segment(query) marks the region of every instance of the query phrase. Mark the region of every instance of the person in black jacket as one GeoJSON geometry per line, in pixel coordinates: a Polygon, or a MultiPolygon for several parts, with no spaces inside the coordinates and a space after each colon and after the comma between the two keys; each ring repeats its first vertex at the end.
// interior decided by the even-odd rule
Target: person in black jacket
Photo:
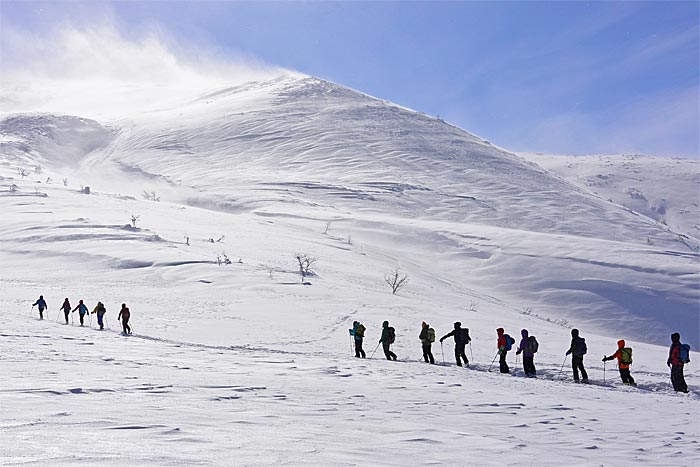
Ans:
{"type": "Polygon", "coordinates": [[[579,329],[572,329],[571,332],[572,337],[570,347],[566,354],[567,355],[572,354],[572,365],[574,381],[579,383],[579,369],[581,373],[583,383],[588,383],[588,376],[583,364],[583,358],[587,351],[587,347],[584,339],[579,336],[579,329]]]}
{"type": "Polygon", "coordinates": [[[379,342],[382,344],[383,350],[387,360],[392,360],[396,362],[397,358],[396,354],[391,351],[391,346],[394,342],[395,338],[395,333],[394,328],[389,326],[389,321],[383,321],[382,333],[379,342]]]}
{"type": "Polygon", "coordinates": [[[465,353],[465,346],[470,342],[469,331],[465,328],[461,328],[461,322],[454,322],[454,330],[439,339],[441,343],[448,337],[454,337],[455,345],[455,356],[457,365],[462,366],[461,359],[467,367],[470,365],[465,353]]]}

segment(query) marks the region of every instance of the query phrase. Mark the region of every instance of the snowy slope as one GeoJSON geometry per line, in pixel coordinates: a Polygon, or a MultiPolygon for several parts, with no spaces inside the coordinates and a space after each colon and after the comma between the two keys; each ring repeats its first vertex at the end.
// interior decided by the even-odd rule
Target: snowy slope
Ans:
{"type": "MultiPolygon", "coordinates": [[[[276,79],[171,96],[166,105],[131,114],[65,116],[57,106],[48,113],[16,114],[0,120],[1,300],[11,317],[0,338],[0,358],[11,373],[0,393],[0,429],[9,441],[0,450],[3,464],[97,464],[330,465],[411,464],[502,465],[503,454],[537,465],[666,465],[669,458],[681,466],[699,462],[700,378],[695,353],[687,374],[692,394],[678,397],[669,390],[665,346],[670,332],[680,330],[684,340],[699,348],[697,241],[690,238],[681,243],[673,232],[446,123],[315,78],[284,75],[276,79]],[[640,389],[621,388],[609,363],[605,377],[614,387],[571,386],[569,373],[559,374],[572,325],[580,328],[588,342],[591,379],[603,380],[601,355],[613,353],[616,339],[625,337],[635,350],[634,370],[640,389]],[[525,326],[540,340],[540,380],[488,374],[498,325],[515,335],[525,326]],[[425,319],[442,335],[459,319],[472,330],[474,369],[417,364],[421,349],[417,336],[425,319]],[[368,325],[366,349],[372,351],[384,318],[397,328],[399,363],[351,359],[347,329],[356,318],[368,325]],[[111,331],[100,332],[55,324],[57,307],[65,296],[106,303],[111,331]],[[124,301],[132,307],[135,336],[125,339],[115,333],[117,307],[124,301]],[[297,251],[319,258],[309,285],[301,285],[293,256],[297,251]],[[384,274],[398,266],[410,276],[409,285],[394,297],[383,282],[384,274]],[[40,293],[48,300],[52,318],[40,323],[30,306],[40,293]],[[84,437],[96,432],[107,439],[100,446],[72,443],[69,434],[84,437]],[[636,435],[621,434],[619,424],[626,416],[636,435]],[[215,259],[225,253],[234,264],[218,265],[215,259]],[[46,450],[38,442],[59,431],[46,450]],[[144,191],[158,195],[159,203],[142,197],[144,191]]],[[[445,357],[450,362],[451,346],[445,342],[445,357]]]]}
{"type": "Polygon", "coordinates": [[[691,237],[696,241],[700,236],[700,164],[697,160],[675,159],[630,155],[606,156],[556,156],[536,154],[522,154],[522,156],[555,173],[570,182],[587,189],[593,193],[666,225],[674,232],[691,237]]]}

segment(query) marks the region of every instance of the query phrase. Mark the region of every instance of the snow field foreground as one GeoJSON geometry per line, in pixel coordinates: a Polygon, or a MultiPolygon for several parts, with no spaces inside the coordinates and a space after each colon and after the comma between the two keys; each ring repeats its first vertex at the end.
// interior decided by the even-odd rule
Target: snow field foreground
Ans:
{"type": "MultiPolygon", "coordinates": [[[[499,466],[505,456],[533,465],[665,465],[694,466],[700,460],[697,385],[690,397],[642,389],[577,385],[551,380],[559,371],[540,363],[545,379],[530,379],[486,372],[486,362],[471,369],[402,361],[357,360],[342,354],[316,355],[191,345],[63,326],[52,322],[17,317],[1,334],[0,351],[5,376],[1,393],[2,465],[136,465],[470,465],[499,466]]],[[[641,383],[650,376],[636,375],[641,383]]]]}
{"type": "MultiPolygon", "coordinates": [[[[569,341],[569,328],[529,313],[485,286],[466,287],[445,272],[474,253],[446,248],[439,242],[427,242],[436,248],[422,253],[431,223],[412,225],[398,218],[369,216],[337,222],[323,235],[324,219],[290,213],[232,214],[162,202],[151,202],[115,193],[80,194],[77,187],[15,180],[24,196],[5,196],[3,201],[0,295],[7,319],[0,336],[0,357],[4,376],[0,396],[1,461],[3,465],[135,465],[502,465],[505,457],[537,465],[696,465],[700,459],[700,386],[699,355],[694,352],[686,372],[691,395],[673,394],[665,364],[667,347],[627,340],[634,349],[636,389],[622,387],[611,362],[606,365],[609,387],[573,385],[567,365],[561,382],[559,372],[569,341]],[[474,364],[471,369],[422,364],[418,335],[422,319],[428,321],[441,337],[459,320],[472,331],[474,364]],[[516,338],[523,326],[539,338],[538,380],[486,372],[495,352],[495,328],[500,326],[516,338]],[[379,336],[380,323],[387,318],[397,330],[397,363],[381,360],[381,348],[372,360],[353,359],[347,330],[356,318],[368,327],[365,347],[369,356],[379,336]],[[57,324],[58,306],[67,295],[74,307],[82,297],[91,309],[99,299],[107,305],[107,332],[57,324]],[[299,250],[318,256],[317,275],[307,279],[314,285],[301,286],[291,255],[299,250]],[[380,277],[398,262],[411,276],[411,285],[393,297],[380,277]],[[122,301],[131,307],[135,336],[118,336],[116,314],[122,301]],[[40,322],[30,305],[42,293],[49,303],[49,319],[40,322]],[[235,264],[217,266],[215,256],[225,251],[235,264]],[[139,230],[124,227],[137,212],[139,230]],[[34,196],[32,186],[38,186],[48,197],[34,196]],[[222,243],[210,243],[208,239],[226,233],[222,243]]],[[[599,383],[603,380],[601,357],[614,351],[616,338],[598,335],[580,325],[589,347],[587,365],[591,379],[599,383]]],[[[481,226],[483,250],[494,239],[519,246],[508,232],[481,226]]],[[[453,361],[450,339],[443,344],[446,362],[453,361]]],[[[534,242],[542,234],[517,234],[534,242]]],[[[433,353],[441,361],[440,344],[434,344],[433,353]]]]}

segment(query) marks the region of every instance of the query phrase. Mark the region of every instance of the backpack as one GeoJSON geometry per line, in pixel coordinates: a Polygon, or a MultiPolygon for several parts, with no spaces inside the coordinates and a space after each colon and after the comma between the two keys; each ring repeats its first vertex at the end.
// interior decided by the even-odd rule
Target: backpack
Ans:
{"type": "Polygon", "coordinates": [[[508,351],[512,350],[512,347],[515,343],[516,342],[514,338],[507,334],[505,334],[504,337],[505,337],[506,345],[505,350],[508,351]]]}
{"type": "Polygon", "coordinates": [[[469,335],[469,330],[466,328],[461,328],[461,340],[462,344],[466,345],[467,344],[471,341],[471,339],[469,335]]]}
{"type": "Polygon", "coordinates": [[[685,364],[690,362],[690,350],[691,348],[689,344],[681,344],[679,347],[679,360],[683,363],[685,364]]]}
{"type": "Polygon", "coordinates": [[[582,356],[586,354],[587,352],[587,346],[584,338],[579,337],[576,341],[574,345],[574,352],[573,352],[575,356],[582,356]]]}
{"type": "Polygon", "coordinates": [[[395,329],[392,327],[388,327],[387,330],[387,335],[388,341],[391,345],[392,344],[395,342],[395,329]]]}
{"type": "Polygon", "coordinates": [[[632,364],[633,360],[632,359],[632,348],[628,347],[626,347],[621,349],[621,363],[624,364],[632,364]]]}
{"type": "Polygon", "coordinates": [[[539,345],[535,337],[536,336],[529,336],[528,341],[528,349],[531,354],[535,354],[538,351],[539,345]]]}
{"type": "Polygon", "coordinates": [[[356,329],[355,331],[355,335],[360,337],[364,337],[364,333],[366,329],[363,324],[359,324],[356,329]]]}

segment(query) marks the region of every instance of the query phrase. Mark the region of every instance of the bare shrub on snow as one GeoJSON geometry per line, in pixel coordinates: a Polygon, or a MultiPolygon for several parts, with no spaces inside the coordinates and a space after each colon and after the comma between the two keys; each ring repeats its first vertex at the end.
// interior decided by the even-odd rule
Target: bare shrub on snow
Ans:
{"type": "Polygon", "coordinates": [[[160,201],[160,197],[158,197],[155,191],[149,192],[145,190],[144,189],[142,196],[145,199],[151,201],[159,202],[160,201]]]}
{"type": "Polygon", "coordinates": [[[328,221],[330,222],[326,222],[325,227],[323,233],[325,235],[327,235],[330,228],[332,224],[332,222],[328,221]]]}
{"type": "Polygon", "coordinates": [[[386,283],[390,286],[394,295],[402,288],[407,284],[409,279],[407,274],[402,274],[398,267],[392,271],[385,274],[384,279],[386,283]]]}
{"type": "Polygon", "coordinates": [[[28,170],[23,168],[17,168],[17,173],[23,178],[27,177],[29,174],[28,170]]]}
{"type": "Polygon", "coordinates": [[[64,177],[62,181],[63,182],[63,186],[66,187],[68,186],[68,178],[64,177]]]}
{"type": "Polygon", "coordinates": [[[132,214],[131,218],[131,222],[132,226],[134,229],[137,228],[137,222],[140,218],[140,216],[137,216],[132,214]]]}
{"type": "Polygon", "coordinates": [[[306,254],[296,253],[294,256],[297,261],[299,267],[299,271],[301,282],[303,283],[305,277],[314,275],[313,267],[317,260],[317,258],[312,257],[306,254]]]}

